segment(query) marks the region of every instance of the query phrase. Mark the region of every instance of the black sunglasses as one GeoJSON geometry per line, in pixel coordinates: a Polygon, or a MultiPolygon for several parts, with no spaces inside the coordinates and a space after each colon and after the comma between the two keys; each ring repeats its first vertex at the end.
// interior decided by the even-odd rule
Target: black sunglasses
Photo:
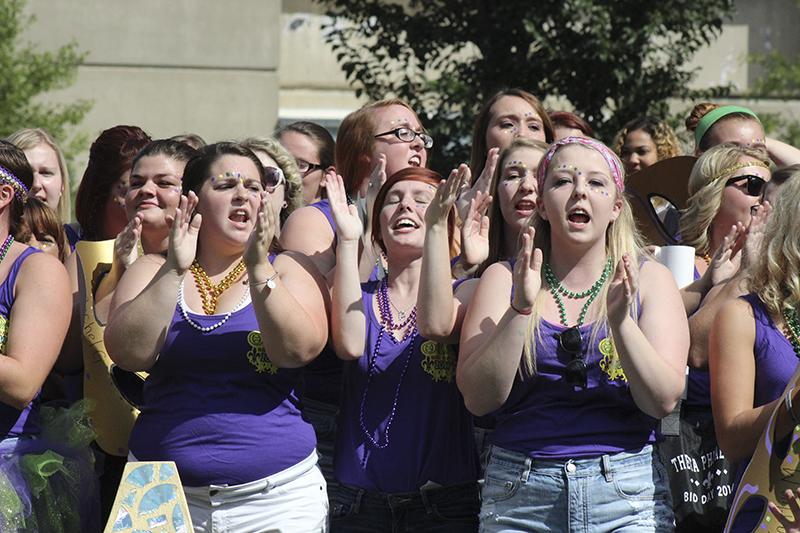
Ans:
{"type": "Polygon", "coordinates": [[[560,348],[572,356],[572,358],[566,366],[564,373],[564,377],[568,383],[577,384],[583,388],[587,388],[587,379],[588,369],[583,357],[582,340],[580,331],[577,326],[573,326],[564,331],[557,336],[560,348]]]}
{"type": "Polygon", "coordinates": [[[766,182],[762,177],[755,175],[740,175],[728,179],[725,184],[726,187],[737,183],[743,180],[747,180],[746,188],[745,190],[747,195],[756,197],[760,196],[766,182]]]}

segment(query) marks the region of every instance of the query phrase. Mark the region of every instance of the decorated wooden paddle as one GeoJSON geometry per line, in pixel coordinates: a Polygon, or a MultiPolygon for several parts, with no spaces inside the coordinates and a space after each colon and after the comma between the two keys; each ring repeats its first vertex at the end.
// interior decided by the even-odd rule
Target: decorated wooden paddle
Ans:
{"type": "MultiPolygon", "coordinates": [[[[784,528],[767,508],[767,502],[773,502],[786,517],[791,518],[792,513],[784,494],[787,489],[796,490],[800,484],[800,426],[795,426],[790,437],[790,444],[784,458],[775,450],[776,444],[775,428],[779,415],[786,412],[785,402],[781,400],[769,419],[767,426],[745,471],[733,500],[725,529],[725,533],[730,531],[736,517],[746,503],[755,497],[764,504],[764,511],[753,531],[759,533],[784,533],[784,528]]],[[[800,367],[799,365],[782,395],[782,400],[792,387],[800,387],[800,367]]],[[[800,409],[800,404],[793,409],[800,409]]]]}

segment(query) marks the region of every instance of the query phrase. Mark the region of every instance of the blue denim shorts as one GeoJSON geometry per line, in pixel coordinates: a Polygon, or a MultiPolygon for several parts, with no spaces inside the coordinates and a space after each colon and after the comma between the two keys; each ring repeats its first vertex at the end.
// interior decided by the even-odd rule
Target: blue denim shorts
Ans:
{"type": "Polygon", "coordinates": [[[666,472],[652,446],[648,445],[639,451],[625,452],[586,459],[562,460],[537,460],[520,453],[493,446],[490,453],[482,494],[483,501],[480,516],[480,531],[485,532],[605,532],[669,532],[675,528],[666,472]]]}

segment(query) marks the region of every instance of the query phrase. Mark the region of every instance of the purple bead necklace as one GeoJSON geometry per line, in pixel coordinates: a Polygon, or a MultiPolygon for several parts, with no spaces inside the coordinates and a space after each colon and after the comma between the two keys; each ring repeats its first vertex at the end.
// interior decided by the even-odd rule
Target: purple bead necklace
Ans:
{"type": "Polygon", "coordinates": [[[14,236],[9,234],[3,243],[0,247],[0,264],[4,260],[10,249],[10,248],[14,241],[14,236]]]}
{"type": "Polygon", "coordinates": [[[397,405],[400,391],[410,364],[418,331],[416,327],[416,305],[412,310],[408,318],[399,324],[395,324],[391,312],[388,293],[388,285],[385,279],[380,282],[376,296],[380,313],[380,327],[375,345],[368,359],[368,370],[367,379],[361,401],[359,416],[360,427],[364,435],[372,446],[378,449],[385,449],[390,444],[389,432],[397,411],[397,405]],[[373,438],[371,432],[367,429],[365,421],[365,409],[370,385],[373,378],[377,373],[377,361],[380,351],[384,334],[393,335],[392,331],[400,330],[408,325],[408,328],[399,343],[409,340],[408,344],[404,351],[406,358],[395,390],[389,417],[387,421],[384,433],[385,438],[383,443],[378,439],[373,438]]]}

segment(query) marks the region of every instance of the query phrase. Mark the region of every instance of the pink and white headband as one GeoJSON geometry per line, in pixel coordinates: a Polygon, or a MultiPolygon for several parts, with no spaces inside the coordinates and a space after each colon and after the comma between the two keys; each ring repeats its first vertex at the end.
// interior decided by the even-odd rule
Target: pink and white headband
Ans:
{"type": "Polygon", "coordinates": [[[624,189],[624,170],[620,161],[612,151],[600,141],[591,138],[574,136],[570,136],[559,140],[552,143],[539,164],[537,171],[538,190],[543,191],[544,184],[546,173],[551,161],[558,149],[564,146],[572,144],[577,144],[591,148],[600,153],[608,165],[610,171],[617,188],[621,193],[624,189]]]}

